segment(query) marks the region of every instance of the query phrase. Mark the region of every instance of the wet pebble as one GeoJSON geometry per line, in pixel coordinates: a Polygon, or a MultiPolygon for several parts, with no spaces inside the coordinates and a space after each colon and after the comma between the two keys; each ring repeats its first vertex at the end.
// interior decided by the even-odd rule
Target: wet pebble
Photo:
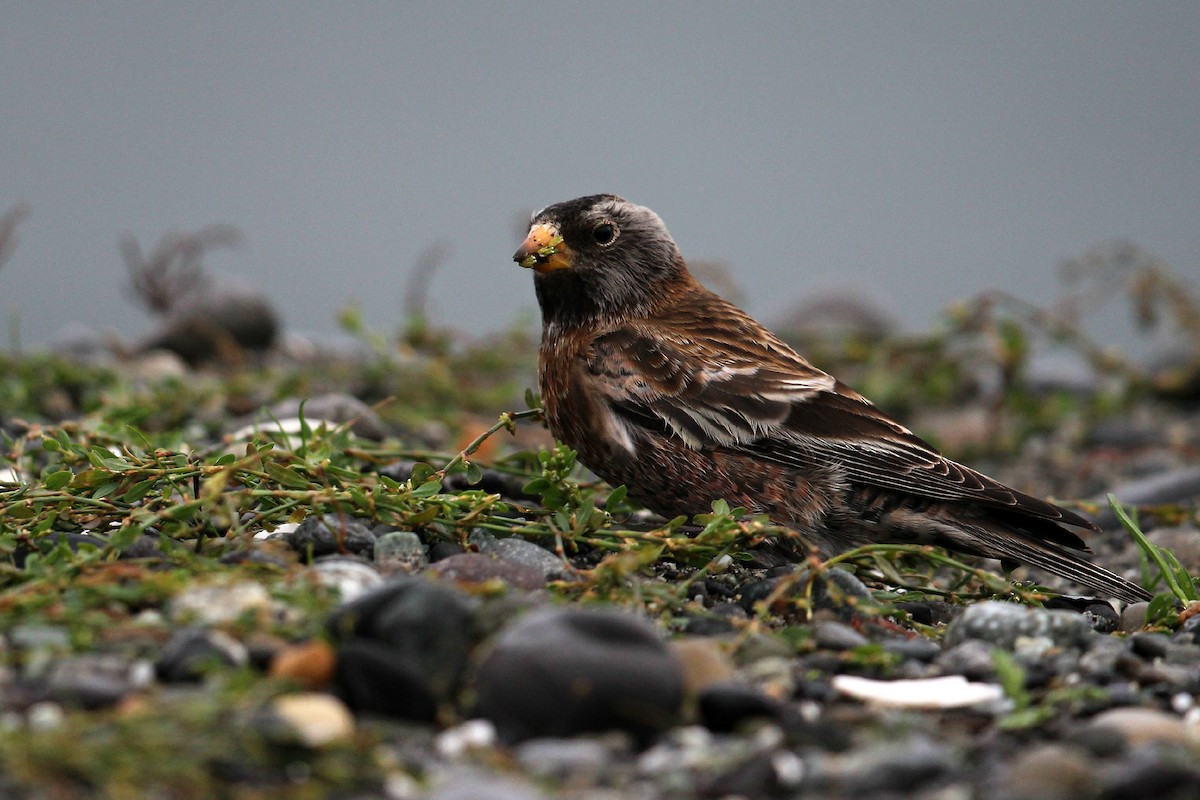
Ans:
{"type": "Polygon", "coordinates": [[[503,741],[516,742],[539,736],[565,736],[588,731],[625,730],[643,739],[673,723],[682,699],[682,669],[653,626],[636,616],[612,609],[554,608],[531,612],[501,633],[491,651],[478,667],[476,679],[478,714],[494,723],[503,741]]]}

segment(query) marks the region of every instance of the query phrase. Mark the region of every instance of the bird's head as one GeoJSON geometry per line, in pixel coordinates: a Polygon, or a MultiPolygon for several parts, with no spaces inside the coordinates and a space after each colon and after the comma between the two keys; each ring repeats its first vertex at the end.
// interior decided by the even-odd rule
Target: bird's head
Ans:
{"type": "Polygon", "coordinates": [[[528,235],[514,256],[515,262],[536,272],[535,286],[546,323],[591,317],[620,317],[642,312],[670,283],[687,274],[683,259],[661,219],[651,210],[613,195],[593,195],[553,205],[533,214],[528,235]]]}

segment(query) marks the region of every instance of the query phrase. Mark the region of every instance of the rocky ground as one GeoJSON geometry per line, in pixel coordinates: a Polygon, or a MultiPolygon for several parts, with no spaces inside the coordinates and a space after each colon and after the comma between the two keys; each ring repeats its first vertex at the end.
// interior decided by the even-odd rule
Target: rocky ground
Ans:
{"type": "Polygon", "coordinates": [[[954,455],[1028,491],[1076,499],[1106,530],[1091,541],[1099,562],[1160,592],[1154,601],[1121,608],[1024,569],[1005,579],[996,564],[970,563],[914,548],[869,549],[834,565],[780,557],[779,532],[724,508],[686,525],[652,518],[588,476],[529,419],[495,416],[516,409],[529,376],[529,341],[512,338],[489,348],[374,352],[197,369],[159,351],[127,358],[4,356],[0,395],[0,796],[17,798],[136,797],[636,798],[755,797],[986,799],[1200,797],[1200,614],[1177,598],[1104,501],[1108,491],[1139,513],[1139,525],[1191,575],[1200,574],[1200,412],[1194,404],[1095,385],[1024,387],[998,405],[989,397],[908,398],[896,411],[954,455]]]}

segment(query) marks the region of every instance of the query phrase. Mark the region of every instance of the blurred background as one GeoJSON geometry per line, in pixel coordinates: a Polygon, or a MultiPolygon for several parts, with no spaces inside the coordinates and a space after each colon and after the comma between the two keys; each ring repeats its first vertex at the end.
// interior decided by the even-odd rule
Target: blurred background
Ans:
{"type": "Polygon", "coordinates": [[[805,300],[836,297],[860,300],[901,327],[925,328],[953,301],[995,286],[1036,302],[1059,292],[1061,264],[1122,240],[1194,277],[1200,256],[1200,3],[1047,3],[293,3],[4,3],[0,28],[0,213],[8,212],[7,262],[0,269],[1,346],[39,346],[72,329],[136,340],[153,329],[154,304],[131,290],[131,269],[179,243],[170,232],[198,233],[205,271],[266,295],[286,329],[317,339],[338,334],[338,310],[353,305],[366,325],[391,332],[417,306],[433,321],[475,336],[533,321],[536,310],[529,275],[510,261],[531,210],[594,191],[618,193],[659,211],[687,256],[725,273],[752,314],[778,325],[805,300]]]}

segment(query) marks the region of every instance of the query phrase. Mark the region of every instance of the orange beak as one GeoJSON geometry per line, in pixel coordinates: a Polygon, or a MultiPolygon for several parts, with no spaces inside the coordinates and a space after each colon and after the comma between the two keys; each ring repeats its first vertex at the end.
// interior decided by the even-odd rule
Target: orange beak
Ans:
{"type": "Polygon", "coordinates": [[[539,224],[532,227],[527,237],[513,257],[520,266],[533,269],[540,274],[571,267],[573,254],[563,241],[562,237],[554,226],[546,224],[539,224]]]}

